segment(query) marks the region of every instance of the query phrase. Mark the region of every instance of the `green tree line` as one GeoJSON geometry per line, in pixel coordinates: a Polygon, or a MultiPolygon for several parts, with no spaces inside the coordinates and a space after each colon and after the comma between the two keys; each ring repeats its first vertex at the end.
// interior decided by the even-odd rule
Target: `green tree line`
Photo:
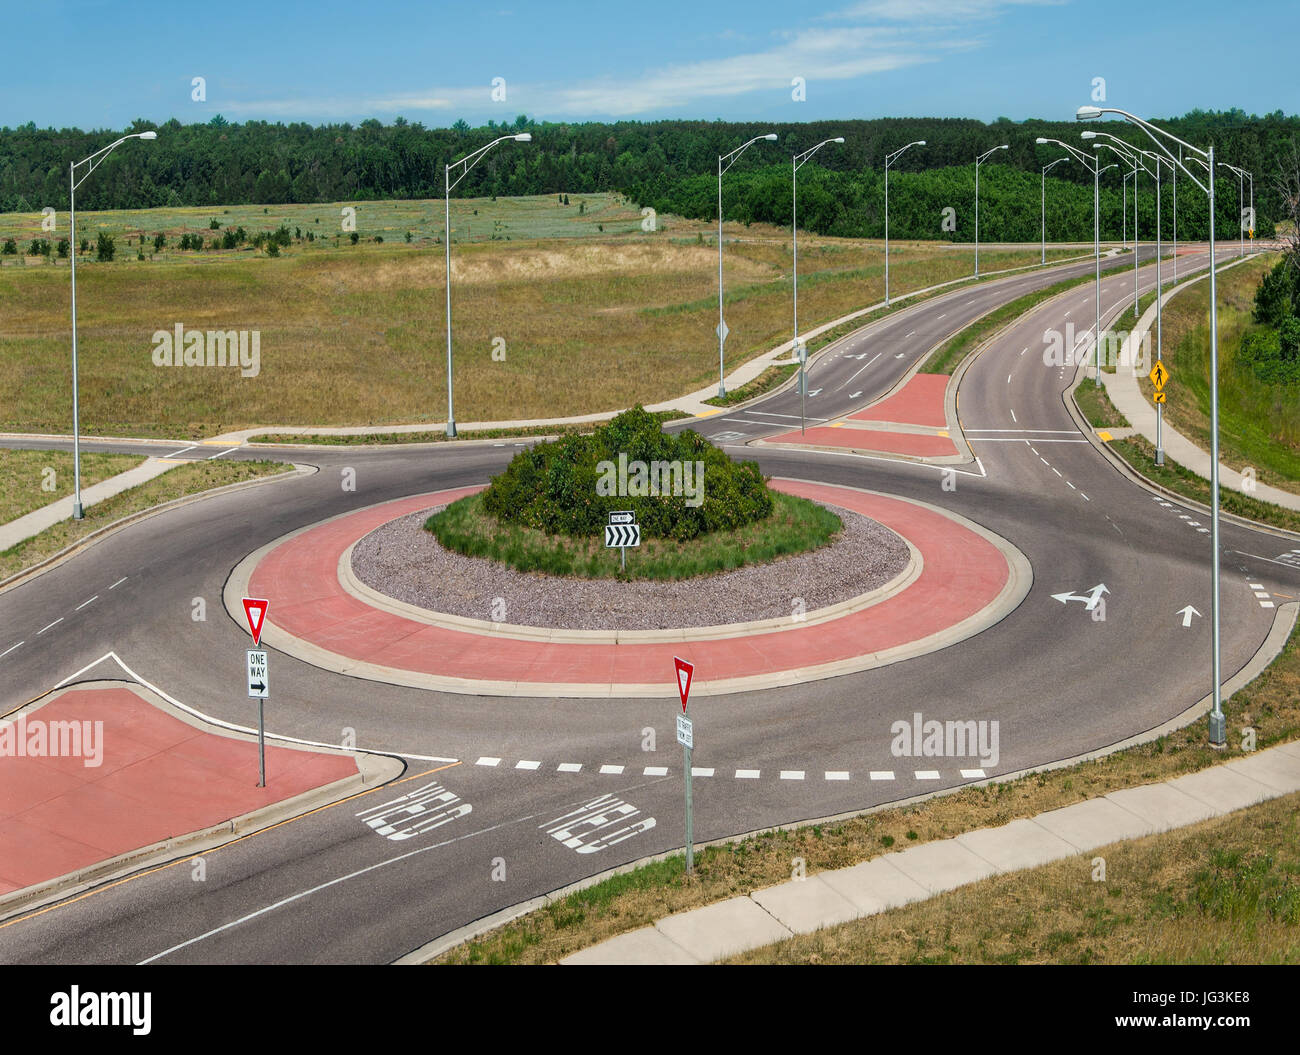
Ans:
{"type": "MultiPolygon", "coordinates": [[[[714,121],[540,123],[523,116],[473,129],[462,121],[450,128],[430,128],[398,118],[390,124],[229,123],[219,116],[204,124],[164,123],[155,143],[126,145],[109,157],[78,198],[86,210],[441,197],[445,164],[508,132],[529,130],[534,142],[503,147],[487,155],[457,190],[466,197],[619,191],[644,204],[704,217],[716,209],[716,191],[705,193],[716,176],[717,156],[756,136],[776,131],[779,142],[755,144],[728,174],[724,211],[730,217],[789,222],[776,173],[783,169],[788,199],[789,157],[825,139],[843,135],[846,144],[825,147],[800,177],[810,196],[800,224],[816,231],[870,233],[883,226],[883,202],[878,186],[883,154],[918,138],[928,143],[905,154],[891,171],[891,232],[904,236],[936,236],[935,203],[958,210],[957,238],[972,236],[972,180],[967,173],[976,154],[1004,142],[1010,147],[987,172],[990,204],[1005,186],[1025,191],[1013,178],[1037,180],[1040,167],[1061,151],[1033,143],[1038,135],[1079,144],[1078,122],[909,118],[764,124],[714,121]],[[845,203],[818,199],[819,191],[848,193],[845,203]],[[929,187],[915,177],[934,172],[929,187]]],[[[66,209],[68,166],[118,138],[118,130],[37,129],[32,124],[0,130],[0,211],[36,211],[45,206],[66,209]]],[[[1300,118],[1277,112],[1263,117],[1233,111],[1197,111],[1158,123],[1194,144],[1214,142],[1219,158],[1255,172],[1260,233],[1267,233],[1284,208],[1270,178],[1300,131],[1300,118]]],[[[1220,178],[1221,223],[1236,232],[1237,181],[1220,178]]],[[[1066,229],[1049,230],[1052,237],[1084,237],[1073,221],[1077,197],[1064,189],[1059,196],[1066,229]]],[[[1079,164],[1054,168],[1059,184],[1091,193],[1091,179],[1079,164]]],[[[1107,130],[1147,147],[1139,131],[1125,124],[1106,121],[1107,130]]],[[[1198,192],[1179,193],[1180,232],[1185,208],[1191,224],[1198,192]]],[[[1023,196],[1015,198],[1023,227],[1036,215],[1023,196]]],[[[989,227],[990,239],[1018,236],[989,227]]],[[[138,120],[126,132],[150,128],[138,120]]]]}

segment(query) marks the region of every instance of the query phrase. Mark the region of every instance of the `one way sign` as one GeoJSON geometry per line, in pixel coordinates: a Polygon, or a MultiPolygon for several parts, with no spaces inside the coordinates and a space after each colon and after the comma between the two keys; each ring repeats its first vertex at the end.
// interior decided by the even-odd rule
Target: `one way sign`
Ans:
{"type": "Polygon", "coordinates": [[[625,547],[639,547],[641,538],[640,524],[606,524],[605,529],[605,544],[606,548],[625,547]]]}
{"type": "Polygon", "coordinates": [[[248,698],[266,699],[269,695],[268,660],[266,650],[246,650],[247,666],[248,698]]]}

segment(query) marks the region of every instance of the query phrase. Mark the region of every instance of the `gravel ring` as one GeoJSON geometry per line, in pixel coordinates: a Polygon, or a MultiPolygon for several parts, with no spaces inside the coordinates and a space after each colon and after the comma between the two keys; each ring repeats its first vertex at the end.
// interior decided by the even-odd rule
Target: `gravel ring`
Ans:
{"type": "Polygon", "coordinates": [[[716,625],[791,616],[797,597],[808,612],[862,595],[891,581],[904,571],[910,560],[910,548],[897,533],[860,514],[832,506],[845,525],[837,541],[813,551],[723,573],[679,581],[631,581],[562,577],[522,572],[487,558],[470,558],[446,549],[422,526],[439,505],[395,519],[364,536],[352,549],[352,574],[365,585],[393,599],[428,610],[473,619],[556,629],[587,630],[654,630],[716,625]],[[497,598],[505,601],[505,612],[492,610],[497,598]]]}

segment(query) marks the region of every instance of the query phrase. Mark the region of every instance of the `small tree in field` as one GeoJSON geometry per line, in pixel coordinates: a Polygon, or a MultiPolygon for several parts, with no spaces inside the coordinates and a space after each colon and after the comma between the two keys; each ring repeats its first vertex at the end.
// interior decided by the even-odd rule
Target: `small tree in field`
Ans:
{"type": "Polygon", "coordinates": [[[104,262],[108,262],[113,260],[115,251],[115,243],[113,238],[102,232],[97,237],[96,257],[97,261],[104,262]]]}

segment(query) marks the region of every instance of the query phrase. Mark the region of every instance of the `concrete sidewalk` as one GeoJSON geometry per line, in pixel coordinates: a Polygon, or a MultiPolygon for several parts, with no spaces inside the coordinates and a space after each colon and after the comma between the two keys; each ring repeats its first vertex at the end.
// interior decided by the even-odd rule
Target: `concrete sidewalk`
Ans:
{"type": "Polygon", "coordinates": [[[1291,742],[1167,781],[1125,789],[991,829],[981,829],[884,855],[851,867],[824,872],[675,915],[568,956],[563,964],[700,964],[714,962],[748,950],[922,900],[993,875],[1036,867],[1123,840],[1156,834],[1216,817],[1300,790],[1300,742],[1291,742]]]}
{"type": "MultiPolygon", "coordinates": [[[[244,444],[253,436],[272,434],[310,436],[356,436],[382,434],[440,433],[445,430],[445,423],[435,423],[389,426],[358,426],[326,428],[293,426],[266,426],[234,431],[213,438],[209,443],[244,444]]],[[[526,419],[494,421],[458,422],[457,427],[463,439],[473,439],[472,432],[496,429],[511,429],[550,425],[586,424],[607,421],[616,415],[618,410],[584,415],[545,419],[526,419]]],[[[793,339],[760,354],[740,365],[725,377],[727,392],[732,391],[757,378],[770,367],[794,362],[793,339]]],[[[737,408],[712,406],[704,401],[717,395],[717,385],[711,384],[680,397],[646,406],[649,411],[679,411],[695,417],[706,417],[737,408]]],[[[801,333],[802,340],[809,342],[837,327],[887,307],[883,300],[801,333]]],[[[972,281],[973,275],[896,295],[891,298],[890,306],[972,281]]],[[[987,280],[1042,268],[1040,263],[982,274],[979,278],[987,280]]],[[[1080,256],[1052,261],[1047,267],[1063,265],[1093,256],[1088,252],[1080,256]]],[[[1120,250],[1113,248],[1103,253],[1104,258],[1116,256],[1120,250]]]]}
{"type": "MultiPolygon", "coordinates": [[[[1156,323],[1157,305],[1153,302],[1140,319],[1120,350],[1119,364],[1114,373],[1103,372],[1102,377],[1108,395],[1118,411],[1154,446],[1156,442],[1157,413],[1154,406],[1143,396],[1139,384],[1139,357],[1135,353],[1143,338],[1156,323]]],[[[1168,458],[1205,479],[1209,479],[1211,472],[1210,454],[1172,427],[1166,417],[1162,432],[1163,447],[1168,458]]],[[[1300,510],[1300,495],[1255,481],[1246,489],[1244,475],[1220,462],[1220,485],[1287,509],[1300,510]]],[[[1202,273],[1165,291],[1159,302],[1163,306],[1177,293],[1207,277],[1207,273],[1202,273]]],[[[1237,264],[1239,259],[1220,266],[1220,272],[1237,264]]],[[[1126,435],[1125,430],[1112,430],[1113,435],[1126,435]]]]}
{"type": "MultiPolygon", "coordinates": [[[[73,496],[68,495],[6,524],[0,524],[0,552],[3,552],[53,526],[72,517],[73,511],[73,496]]],[[[147,457],[141,465],[81,490],[83,506],[87,508],[125,490],[145,483],[161,475],[179,463],[155,457],[147,457]]]]}

